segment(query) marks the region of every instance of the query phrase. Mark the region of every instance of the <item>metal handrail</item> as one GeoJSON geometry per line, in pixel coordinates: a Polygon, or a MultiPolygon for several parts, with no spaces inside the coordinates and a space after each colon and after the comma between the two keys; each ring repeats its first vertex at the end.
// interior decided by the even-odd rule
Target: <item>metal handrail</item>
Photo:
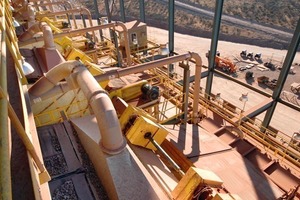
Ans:
{"type": "MultiPolygon", "coordinates": [[[[256,141],[254,145],[257,146],[258,144],[261,145],[264,150],[272,152],[271,154],[277,159],[299,173],[300,164],[299,162],[300,158],[300,154],[299,149],[294,147],[291,143],[292,137],[282,132],[278,132],[277,134],[267,128],[263,127],[252,119],[248,118],[242,114],[241,109],[236,108],[239,112],[232,113],[230,110],[226,110],[222,107],[218,105],[219,103],[215,101],[212,95],[205,94],[211,98],[202,98],[207,103],[211,105],[207,107],[211,110],[211,111],[221,115],[224,119],[233,125],[239,127],[245,134],[247,139],[247,136],[250,137],[256,141]],[[231,115],[242,119],[246,119],[247,123],[243,122],[238,126],[233,119],[227,115],[231,115]],[[265,130],[265,132],[260,132],[261,129],[265,130]],[[278,136],[279,133],[283,136],[278,136]],[[285,147],[284,144],[289,144],[285,147]],[[276,137],[273,136],[277,135],[276,137]]],[[[248,140],[251,143],[253,143],[253,140],[248,140]]]]}
{"type": "MultiPolygon", "coordinates": [[[[200,96],[200,100],[199,105],[216,113],[223,117],[227,121],[233,125],[240,128],[245,134],[245,139],[249,140],[250,143],[254,143],[255,147],[261,145],[264,150],[269,151],[269,154],[272,154],[273,157],[283,163],[295,172],[299,173],[299,169],[300,165],[299,161],[300,159],[300,152],[298,147],[292,143],[291,144],[292,137],[282,132],[275,133],[271,130],[264,127],[258,122],[248,118],[243,115],[242,109],[236,107],[234,108],[226,107],[225,103],[231,103],[221,99],[217,101],[214,97],[214,95],[209,95],[202,91],[202,95],[200,96]],[[246,119],[247,123],[243,122],[240,124],[236,122],[240,121],[237,119],[246,119]],[[276,143],[271,143],[270,141],[274,141],[276,143]],[[265,130],[265,132],[261,132],[261,130],[265,130]],[[286,147],[285,144],[289,144],[286,147]],[[277,136],[274,138],[275,134],[277,136]],[[248,125],[252,124],[253,126],[248,125]]],[[[182,86],[177,84],[173,82],[170,84],[174,87],[178,89],[178,91],[182,91],[182,86]]],[[[190,92],[189,97],[193,98],[192,90],[190,87],[190,92]]],[[[154,71],[152,72],[161,75],[158,71],[154,71]]]]}
{"type": "Polygon", "coordinates": [[[62,106],[58,106],[59,105],[55,102],[58,100],[53,99],[53,101],[57,106],[55,106],[55,109],[49,110],[45,110],[41,112],[37,113],[34,114],[34,118],[36,123],[36,126],[39,127],[56,123],[60,122],[64,121],[63,120],[62,116],[60,116],[60,112],[63,111],[66,115],[67,117],[71,118],[71,116],[75,116],[80,117],[84,116],[89,107],[86,99],[85,99],[81,101],[77,100],[78,101],[74,101],[70,104],[62,106]],[[68,112],[68,109],[73,106],[76,105],[80,105],[82,104],[86,104],[87,106],[74,112],[68,112]],[[48,117],[50,119],[46,120],[43,120],[44,117],[48,117]],[[59,117],[56,116],[59,115],[59,117]]]}
{"type": "MultiPolygon", "coordinates": [[[[0,151],[0,196],[1,199],[12,199],[11,177],[10,162],[10,147],[9,143],[10,139],[9,133],[8,108],[8,104],[5,98],[0,98],[0,108],[1,112],[0,119],[0,138],[1,142],[0,151]]],[[[0,8],[1,17],[0,18],[1,30],[0,34],[1,36],[0,57],[1,61],[0,70],[0,87],[7,93],[7,80],[6,73],[7,75],[6,56],[6,26],[4,25],[6,20],[6,15],[5,8],[9,5],[7,0],[0,2],[1,7],[0,8]]]]}

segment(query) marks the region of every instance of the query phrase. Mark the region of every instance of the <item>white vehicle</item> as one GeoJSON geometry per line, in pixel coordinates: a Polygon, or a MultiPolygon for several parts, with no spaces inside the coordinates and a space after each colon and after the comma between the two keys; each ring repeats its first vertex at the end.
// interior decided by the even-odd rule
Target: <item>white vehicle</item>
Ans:
{"type": "Polygon", "coordinates": [[[254,67],[254,64],[249,64],[245,66],[247,67],[245,68],[250,69],[254,67]]]}

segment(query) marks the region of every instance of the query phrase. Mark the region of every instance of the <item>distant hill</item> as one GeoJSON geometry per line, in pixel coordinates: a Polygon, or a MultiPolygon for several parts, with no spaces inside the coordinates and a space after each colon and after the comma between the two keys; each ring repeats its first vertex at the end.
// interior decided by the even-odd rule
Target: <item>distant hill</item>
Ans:
{"type": "MultiPolygon", "coordinates": [[[[293,30],[295,28],[300,15],[300,0],[224,0],[223,11],[226,14],[237,16],[242,18],[261,23],[266,24],[282,27],[293,30]]],[[[207,8],[213,10],[214,8],[214,1],[208,0],[195,0],[195,4],[197,4],[202,7],[207,8]]],[[[194,0],[185,0],[191,2],[194,0]]]]}
{"type": "MultiPolygon", "coordinates": [[[[240,0],[224,0],[223,13],[229,15],[256,23],[286,31],[286,32],[293,33],[300,15],[300,0],[240,0]]],[[[239,27],[233,24],[227,23],[221,23],[220,39],[236,42],[245,43],[282,49],[287,49],[291,38],[280,38],[255,30],[251,29],[251,27],[239,27]]],[[[212,24],[213,22],[212,17],[197,14],[183,9],[176,6],[175,11],[175,31],[182,33],[209,38],[211,37],[212,24]]],[[[146,18],[146,23],[149,25],[166,29],[168,28],[168,6],[167,1],[159,0],[145,0],[146,18]]],[[[124,0],[126,16],[126,20],[139,19],[139,0],[124,0]]],[[[177,0],[187,4],[207,10],[214,11],[215,1],[211,0],[177,0]]],[[[120,20],[119,1],[114,1],[112,8],[112,15],[114,20],[120,20]]],[[[80,1],[95,15],[93,1],[80,1]]],[[[98,3],[100,14],[104,16],[105,15],[104,0],[100,0],[98,3]]]]}

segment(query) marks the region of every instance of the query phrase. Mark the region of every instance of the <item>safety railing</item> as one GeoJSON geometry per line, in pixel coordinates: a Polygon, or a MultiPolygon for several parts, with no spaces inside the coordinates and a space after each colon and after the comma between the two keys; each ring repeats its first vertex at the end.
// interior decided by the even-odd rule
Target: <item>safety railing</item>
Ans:
{"type": "MultiPolygon", "coordinates": [[[[6,99],[0,98],[0,137],[1,142],[0,151],[0,199],[12,199],[11,187],[11,183],[10,158],[10,153],[9,149],[10,149],[9,143],[10,143],[9,133],[8,110],[8,103],[6,99]]],[[[6,28],[5,24],[6,18],[6,14],[5,7],[7,7],[7,1],[0,1],[0,23],[1,29],[0,36],[1,36],[0,57],[1,61],[0,66],[0,88],[7,94],[7,80],[6,73],[7,75],[6,60],[7,56],[6,55],[6,28]]]]}
{"type": "Polygon", "coordinates": [[[175,119],[180,120],[184,114],[183,106],[186,102],[183,100],[186,98],[183,98],[185,94],[174,86],[176,83],[164,72],[158,68],[150,70],[150,75],[152,72],[152,76],[146,80],[150,83],[149,84],[161,87],[163,90],[160,95],[161,97],[160,101],[157,103],[147,107],[148,110],[152,110],[149,108],[153,108],[154,112],[150,112],[149,114],[156,118],[158,123],[164,124],[165,123],[171,120],[175,119]]]}
{"type": "Polygon", "coordinates": [[[278,161],[282,164],[287,167],[294,172],[300,174],[300,142],[296,141],[293,137],[272,128],[273,130],[266,128],[262,126],[262,122],[258,119],[251,119],[243,115],[242,109],[232,106],[226,108],[226,104],[230,103],[220,98],[216,99],[214,94],[210,95],[205,95],[210,98],[205,98],[203,94],[202,98],[200,103],[205,102],[208,106],[204,107],[218,114],[222,117],[228,122],[242,130],[244,134],[244,139],[245,139],[260,149],[264,151],[270,155],[273,159],[278,161]],[[239,119],[244,119],[240,124],[239,119]]]}
{"type": "MultiPolygon", "coordinates": [[[[27,81],[23,72],[22,65],[23,61],[18,47],[16,34],[15,33],[15,29],[13,25],[13,21],[10,4],[7,0],[2,0],[0,3],[0,40],[1,44],[0,49],[1,54],[0,57],[1,62],[0,69],[0,135],[1,142],[0,149],[0,199],[12,199],[12,187],[10,165],[11,155],[10,148],[11,138],[10,123],[12,124],[22,141],[29,154],[28,155],[31,161],[29,166],[33,166],[32,171],[36,173],[31,176],[35,179],[40,179],[35,182],[42,184],[50,180],[50,177],[36,148],[31,140],[27,122],[25,119],[25,126],[23,126],[9,101],[7,93],[7,64],[9,61],[7,55],[7,48],[10,52],[19,78],[19,87],[21,83],[26,85],[27,81]],[[10,119],[10,122],[7,120],[10,119]]],[[[23,100],[19,103],[26,107],[23,100]]],[[[27,111],[25,107],[23,111],[27,111]]]]}
{"type": "Polygon", "coordinates": [[[81,117],[90,114],[89,110],[89,106],[87,100],[82,93],[81,90],[77,89],[49,99],[41,102],[36,103],[32,105],[34,116],[35,122],[37,127],[53,124],[64,121],[64,116],[68,119],[76,117],[81,117]]]}
{"type": "MultiPolygon", "coordinates": [[[[268,129],[262,126],[262,122],[258,119],[250,119],[245,116],[243,110],[239,108],[227,101],[213,94],[209,95],[204,93],[206,92],[201,89],[200,96],[199,109],[204,116],[207,115],[209,110],[221,116],[226,121],[242,130],[244,134],[244,138],[257,147],[268,153],[273,159],[278,161],[291,170],[299,174],[300,164],[300,142],[296,140],[292,137],[271,127],[268,129]]],[[[182,86],[178,84],[167,76],[163,74],[161,70],[156,69],[151,72],[158,75],[156,76],[160,78],[153,77],[152,80],[160,80],[166,91],[172,91],[177,95],[173,95],[177,98],[169,99],[173,106],[181,109],[183,104],[176,104],[175,101],[171,102],[171,100],[177,99],[181,103],[184,94],[179,92],[182,91],[182,86]],[[182,96],[182,98],[178,98],[178,96],[182,96]]],[[[193,93],[193,85],[189,90],[189,103],[194,98],[193,93]]],[[[165,107],[161,106],[159,110],[160,114],[163,114],[169,110],[165,107]]]]}
{"type": "Polygon", "coordinates": [[[9,0],[2,0],[1,3],[1,17],[2,19],[0,23],[0,28],[2,33],[5,33],[5,38],[6,46],[9,50],[14,60],[14,62],[18,70],[22,84],[27,84],[27,80],[24,74],[22,67],[24,61],[20,53],[17,41],[18,41],[15,31],[15,28],[13,24],[13,20],[12,13],[10,9],[10,5],[8,1],[9,0]]]}

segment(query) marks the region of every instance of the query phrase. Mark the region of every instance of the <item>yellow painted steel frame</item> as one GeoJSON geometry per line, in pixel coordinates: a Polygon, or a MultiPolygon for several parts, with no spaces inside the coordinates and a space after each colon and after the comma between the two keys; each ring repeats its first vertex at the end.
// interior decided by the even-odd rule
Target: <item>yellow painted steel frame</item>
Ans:
{"type": "MultiPolygon", "coordinates": [[[[247,123],[236,124],[236,119],[245,118],[240,108],[238,108],[226,101],[222,100],[216,100],[212,94],[211,96],[202,91],[201,92],[202,96],[200,96],[199,107],[204,115],[205,110],[207,116],[208,109],[219,115],[234,126],[238,126],[245,134],[244,140],[245,139],[260,149],[265,151],[275,159],[276,159],[285,166],[292,170],[296,175],[300,176],[300,162],[299,164],[300,156],[300,147],[297,146],[290,142],[292,138],[286,134],[280,132],[274,133],[270,130],[266,128],[261,126],[261,123],[257,123],[252,120],[254,119],[247,119],[247,123]],[[266,130],[264,133],[260,131],[262,129],[266,130]],[[289,145],[284,147],[284,143],[289,145]]],[[[179,94],[180,91],[182,91],[182,87],[164,75],[158,70],[151,71],[158,76],[151,78],[156,79],[162,81],[155,84],[163,84],[166,88],[171,89],[177,91],[177,95],[172,97],[168,97],[168,91],[163,92],[163,94],[166,98],[161,109],[158,112],[160,113],[160,117],[165,117],[165,119],[159,118],[159,123],[163,123],[183,113],[176,113],[176,116],[169,118],[164,116],[164,113],[168,111],[166,104],[170,102],[176,107],[180,108],[181,104],[178,103],[180,95],[181,96],[185,94],[179,94]]],[[[190,88],[189,98],[194,98],[193,93],[193,89],[190,88]]],[[[147,81],[151,82],[150,80],[147,81]]]]}
{"type": "Polygon", "coordinates": [[[56,96],[52,98],[36,103],[32,105],[34,116],[35,122],[37,127],[62,122],[63,120],[61,113],[62,111],[66,116],[67,118],[80,117],[90,114],[89,107],[87,100],[83,95],[81,90],[77,89],[77,90],[70,91],[61,95],[56,96]]]}
{"type": "Polygon", "coordinates": [[[172,192],[172,195],[173,199],[178,200],[185,200],[192,199],[195,190],[196,190],[198,186],[207,186],[221,188],[223,183],[223,182],[220,177],[217,176],[214,172],[202,169],[199,169],[194,167],[190,167],[186,174],[184,176],[179,182],[175,188],[172,192]]]}
{"type": "Polygon", "coordinates": [[[109,93],[110,98],[114,98],[112,97],[117,96],[121,98],[125,101],[127,101],[136,98],[141,95],[142,95],[142,91],[141,89],[143,85],[149,83],[145,80],[144,80],[134,83],[113,91],[109,93]]]}
{"type": "Polygon", "coordinates": [[[156,150],[156,148],[148,139],[144,138],[144,136],[147,132],[151,133],[151,137],[159,144],[161,144],[164,140],[168,133],[168,132],[164,127],[159,124],[152,121],[152,117],[147,114],[143,111],[137,109],[132,106],[129,105],[126,109],[121,116],[119,120],[120,120],[121,128],[126,137],[132,144],[144,147],[149,149],[156,150]]]}
{"type": "MultiPolygon", "coordinates": [[[[21,55],[18,48],[14,27],[12,24],[12,18],[9,1],[5,0],[0,2],[0,6],[1,12],[0,11],[1,45],[1,53],[0,60],[1,58],[0,73],[0,112],[1,110],[0,119],[0,164],[0,199],[12,199],[11,178],[10,163],[11,155],[10,124],[8,119],[10,118],[17,131],[20,135],[29,153],[28,155],[29,163],[31,170],[31,175],[34,187],[35,199],[42,199],[42,195],[50,197],[50,194],[48,184],[44,184],[50,179],[50,177],[45,168],[40,154],[38,154],[35,147],[26,133],[28,130],[28,120],[25,118],[25,127],[22,126],[18,118],[10,104],[7,98],[7,91],[6,48],[8,48],[11,52],[19,79],[19,87],[22,88],[21,84],[27,84],[27,80],[23,73],[22,66],[21,55]],[[40,171],[41,173],[37,175],[40,171]]],[[[25,103],[23,94],[21,94],[24,115],[27,115],[25,103]]]]}
{"type": "MultiPolygon", "coordinates": [[[[12,199],[11,179],[10,162],[10,155],[11,151],[10,144],[10,134],[8,116],[8,105],[6,99],[0,98],[0,127],[0,177],[0,199],[12,199]]],[[[0,77],[0,86],[6,93],[7,89],[7,80],[6,73],[7,75],[6,64],[6,31],[4,26],[6,19],[5,7],[9,5],[7,0],[0,2],[1,6],[0,8],[1,10],[0,18],[1,22],[1,54],[0,77]]]]}
{"type": "Polygon", "coordinates": [[[150,106],[147,106],[147,110],[152,110],[150,109],[154,108],[154,113],[150,112],[148,113],[152,115],[152,116],[156,118],[158,123],[162,124],[173,119],[177,119],[181,117],[184,113],[182,109],[182,107],[185,103],[184,98],[185,93],[181,93],[182,89],[178,89],[178,93],[174,96],[170,96],[170,90],[177,90],[177,88],[173,85],[177,84],[171,79],[165,75],[166,74],[161,73],[159,69],[155,69],[150,72],[156,75],[148,79],[147,80],[150,84],[160,86],[158,85],[164,86],[162,87],[166,89],[160,95],[164,97],[163,101],[158,103],[159,104],[154,104],[150,106]],[[176,113],[171,116],[167,116],[166,113],[170,110],[174,110],[175,108],[175,112],[176,113]]]}
{"type": "Polygon", "coordinates": [[[289,142],[293,139],[286,134],[281,132],[275,133],[270,130],[266,128],[261,126],[261,124],[253,120],[248,118],[247,122],[243,122],[240,124],[236,124],[236,119],[243,118],[247,118],[242,114],[241,109],[237,108],[233,109],[231,106],[227,107],[228,102],[221,100],[223,99],[217,101],[214,97],[207,94],[203,93],[204,95],[200,97],[200,106],[204,106],[206,108],[219,115],[228,122],[237,127],[244,133],[244,139],[248,141],[256,147],[270,155],[272,159],[277,161],[287,167],[295,174],[298,176],[300,175],[300,164],[299,162],[300,158],[300,154],[299,147],[289,142]],[[265,132],[260,132],[261,128],[265,130],[265,132]],[[284,147],[284,143],[289,144],[284,147]],[[205,98],[205,96],[211,98],[205,98]]]}
{"type": "Polygon", "coordinates": [[[18,41],[13,24],[12,19],[12,14],[10,9],[10,5],[8,1],[9,0],[2,0],[1,3],[1,21],[0,26],[1,32],[2,32],[6,42],[6,46],[10,51],[15,62],[22,84],[26,84],[28,83],[23,71],[22,66],[22,57],[20,53],[17,41],[18,41]]]}
{"type": "Polygon", "coordinates": [[[21,123],[17,116],[17,115],[9,102],[6,95],[0,86],[0,98],[6,99],[7,101],[8,110],[9,118],[10,118],[13,125],[16,129],[27,150],[28,151],[35,162],[36,165],[40,172],[39,176],[40,178],[40,183],[42,184],[49,181],[51,179],[44,165],[42,160],[38,155],[32,142],[21,123]]]}

